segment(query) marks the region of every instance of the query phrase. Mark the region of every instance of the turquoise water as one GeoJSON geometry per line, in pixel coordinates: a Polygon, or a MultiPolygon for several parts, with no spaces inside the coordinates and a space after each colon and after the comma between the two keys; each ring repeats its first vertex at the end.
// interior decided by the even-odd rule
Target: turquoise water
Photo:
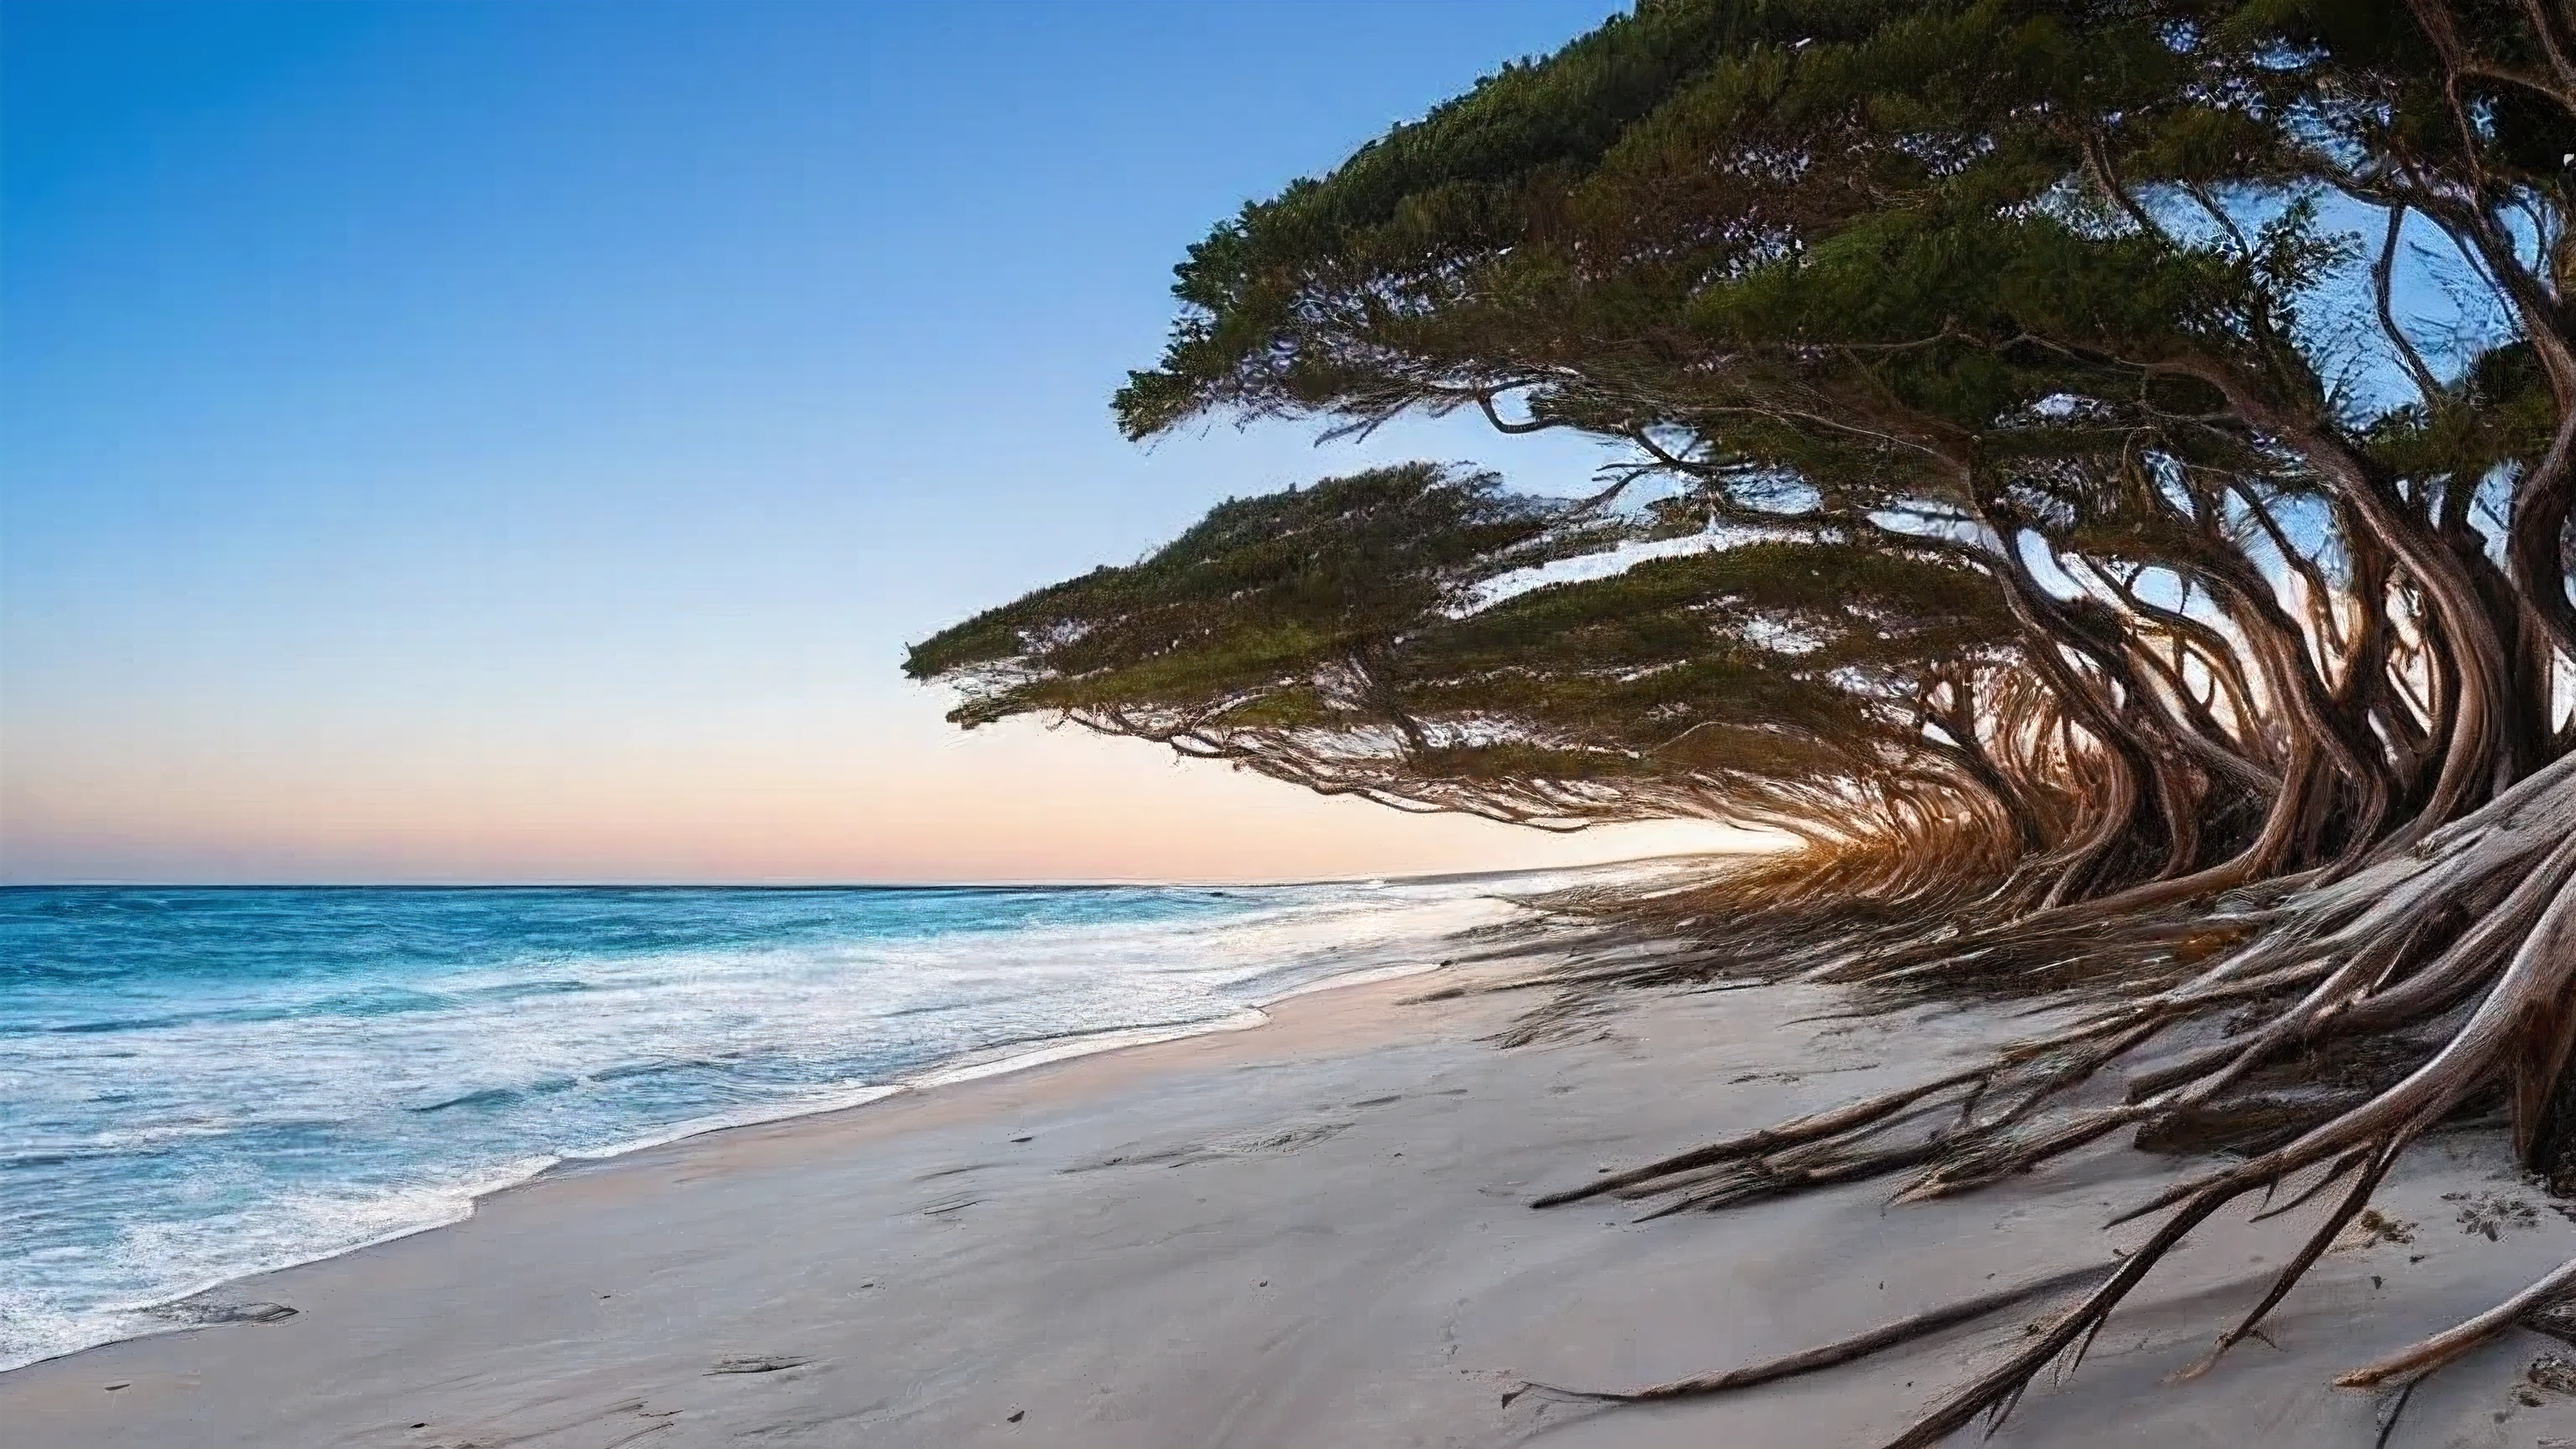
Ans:
{"type": "Polygon", "coordinates": [[[1451,882],[1212,890],[1175,888],[976,890],[16,888],[0,890],[0,1368],[169,1325],[151,1306],[238,1275],[310,1259],[464,1216],[473,1198],[568,1158],[603,1155],[698,1130],[862,1102],[937,1069],[1166,1032],[1244,1024],[1259,1003],[1347,972],[1435,962],[1448,933],[1507,915],[1486,884],[1451,882]]]}

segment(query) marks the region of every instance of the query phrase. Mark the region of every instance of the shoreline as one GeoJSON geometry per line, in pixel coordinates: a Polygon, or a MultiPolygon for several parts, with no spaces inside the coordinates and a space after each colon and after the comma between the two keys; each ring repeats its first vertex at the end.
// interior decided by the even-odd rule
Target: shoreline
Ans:
{"type": "MultiPolygon", "coordinates": [[[[2052,1267],[2097,1261],[2135,1233],[2104,1234],[2103,1217],[2175,1165],[2116,1144],[2020,1184],[1890,1210],[1880,1183],[1650,1223],[1613,1199],[1538,1214],[1529,1198],[1612,1167],[1909,1081],[2027,1021],[1984,1012],[1806,1023],[1840,998],[1818,987],[1632,993],[1512,1051],[1490,1040],[1534,1002],[1522,993],[1426,992],[1410,977],[1319,990],[1279,1003],[1267,1027],[1097,1051],[828,1113],[725,1129],[555,1171],[483,1199],[466,1221],[230,1285],[214,1308],[262,1300],[298,1310],[276,1321],[216,1323],[104,1345],[0,1375],[12,1449],[323,1446],[381,1449],[1053,1445],[1164,1449],[1543,1443],[1550,1449],[1831,1449],[1876,1443],[2019,1332],[2034,1310],[1967,1325],[1853,1366],[1720,1399],[1608,1412],[1501,1396],[1517,1380],[1623,1388],[1780,1355],[2052,1267]]],[[[2421,1145],[2383,1189],[2382,1207],[2410,1236],[2329,1253],[2267,1329],[2204,1379],[2168,1385],[2295,1246],[2299,1225],[2213,1222],[2121,1312],[2080,1374],[2033,1390],[1997,1445],[2337,1449],[2372,1440],[2377,1400],[2327,1387],[2333,1373],[2488,1306],[2576,1251],[2576,1226],[2524,1191],[2486,1134],[2458,1134],[2421,1145]],[[2453,1224],[2465,1201],[2500,1226],[2493,1237],[2453,1224]]],[[[2424,1386],[2396,1442],[2522,1449],[2576,1435],[2576,1398],[2516,1399],[2522,1366],[2552,1341],[2519,1331],[2424,1386]]],[[[1469,965],[1443,975],[1467,985],[1502,972],[1469,965]]]]}
{"type": "Polygon", "coordinates": [[[251,1280],[318,1265],[417,1236],[450,1229],[473,1220],[487,1202],[536,1185],[556,1175],[593,1169],[634,1155],[729,1132],[855,1112],[891,1100],[1102,1055],[1268,1026],[1279,1004],[1311,995],[1436,974],[1450,965],[1443,963],[1357,965],[1258,999],[1231,1013],[1189,1021],[1107,1028],[969,1050],[890,1081],[843,1088],[795,1105],[770,1104],[690,1119],[664,1130],[596,1149],[566,1151],[495,1168],[491,1185],[458,1189],[450,1215],[396,1229],[359,1241],[221,1276],[153,1300],[103,1309],[104,1314],[164,1319],[164,1323],[135,1325],[133,1331],[0,1368],[0,1388],[10,1375],[119,1344],[204,1328],[183,1310],[251,1280]]]}

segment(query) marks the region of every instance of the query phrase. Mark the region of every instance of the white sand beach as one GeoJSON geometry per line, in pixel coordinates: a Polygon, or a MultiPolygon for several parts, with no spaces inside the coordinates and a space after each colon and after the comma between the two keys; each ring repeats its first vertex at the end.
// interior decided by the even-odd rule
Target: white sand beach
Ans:
{"type": "MultiPolygon", "coordinates": [[[[13,1449],[611,1449],[615,1446],[1096,1446],[1100,1449],[1282,1449],[1541,1444],[1553,1449],[1834,1449],[1875,1444],[2045,1310],[2030,1304],[1856,1364],[1712,1400],[1612,1409],[1504,1394],[1524,1378],[1579,1387],[1629,1387],[1780,1355],[2053,1268],[2101,1261],[2145,1230],[2099,1225],[2175,1164],[2115,1143],[2007,1190],[1886,1209],[1886,1184],[1637,1224],[1638,1204],[1605,1199],[1539,1212],[1527,1200],[1590,1174],[1918,1077],[2013,1026],[1998,1013],[1816,1023],[1839,999],[1802,987],[1628,996],[1555,1038],[1505,1051],[1489,1039],[1539,997],[1444,992],[1478,978],[1457,970],[1293,998],[1262,1028],[1143,1046],[937,1088],[833,1114],[722,1132],[548,1175],[483,1201],[470,1221],[225,1287],[200,1307],[294,1309],[114,1344],[0,1375],[0,1440],[13,1449]]],[[[2412,1238],[2331,1252],[2267,1326],[2203,1377],[2169,1383],[2262,1288],[2321,1205],[2254,1227],[2235,1212],[2196,1236],[2117,1316],[2078,1375],[2035,1388],[1994,1442],[2010,1446],[2371,1446],[2385,1400],[2328,1386],[2334,1373],[2489,1306],[2576,1251],[2576,1226],[2514,1177],[2494,1140],[2454,1133],[2421,1144],[2378,1199],[2412,1238]]],[[[2576,1441],[2576,1398],[2527,1386],[2527,1365],[2564,1344],[2518,1330],[2416,1392],[2387,1445],[2534,1447],[2576,1441]]]]}

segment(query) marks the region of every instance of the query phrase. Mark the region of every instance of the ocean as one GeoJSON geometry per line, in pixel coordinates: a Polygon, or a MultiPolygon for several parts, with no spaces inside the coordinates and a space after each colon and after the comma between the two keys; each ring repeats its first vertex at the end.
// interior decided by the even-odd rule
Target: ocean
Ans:
{"type": "Polygon", "coordinates": [[[1249,888],[878,889],[572,888],[0,888],[0,1369],[173,1325],[160,1306],[223,1281],[461,1219],[475,1198],[569,1159],[594,1158],[724,1126],[855,1105],[899,1090],[1146,1039],[1257,1024],[1262,1003],[1352,975],[1427,969],[1456,950],[1451,934],[1513,915],[1492,878],[1249,888]]]}

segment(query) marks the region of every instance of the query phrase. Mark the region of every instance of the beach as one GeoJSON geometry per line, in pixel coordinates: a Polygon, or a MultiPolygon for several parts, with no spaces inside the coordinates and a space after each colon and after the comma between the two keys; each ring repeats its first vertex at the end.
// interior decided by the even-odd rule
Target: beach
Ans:
{"type": "MultiPolygon", "coordinates": [[[[1819,987],[1629,993],[1509,1050],[1493,1040],[1546,994],[1473,990],[1528,968],[1506,963],[1318,991],[1275,1004],[1265,1026],[1139,1046],[906,1093],[849,1110],[716,1132],[553,1172],[481,1200],[470,1220],[224,1286],[191,1305],[202,1326],[115,1343],[0,1374],[0,1438],[12,1449],[265,1445],[420,1449],[1062,1445],[1114,1449],[1543,1444],[1562,1449],[1873,1445],[2046,1311],[2031,1303],[1844,1367],[1711,1400],[1610,1408],[1508,1393],[1524,1382],[1625,1389],[1778,1356],[2055,1269],[2101,1262],[2144,1231],[2100,1224],[2175,1169],[2116,1141],[2013,1186],[1889,1209],[1885,1182],[1649,1223],[1615,1197],[1533,1212],[1530,1198],[1604,1171],[1922,1077],[2028,1024],[1988,1010],[1834,1020],[1848,1002],[1819,987]]],[[[2323,1203],[2260,1226],[2231,1211],[2202,1230],[2116,1316],[2076,1376],[2036,1386],[1994,1442],[2007,1445],[2372,1445],[2385,1400],[2328,1386],[2333,1374],[2486,1308],[2576,1252],[2576,1226],[2512,1173],[2496,1136],[2468,1131],[2423,1142],[2377,1198],[2400,1234],[2331,1251],[2266,1326],[2204,1376],[2170,1383],[2265,1286],[2323,1203]]],[[[2576,1439],[2576,1399],[2524,1382],[2535,1357],[2576,1350],[2518,1329],[2414,1393],[2388,1445],[2538,1446],[2576,1439]]]]}

